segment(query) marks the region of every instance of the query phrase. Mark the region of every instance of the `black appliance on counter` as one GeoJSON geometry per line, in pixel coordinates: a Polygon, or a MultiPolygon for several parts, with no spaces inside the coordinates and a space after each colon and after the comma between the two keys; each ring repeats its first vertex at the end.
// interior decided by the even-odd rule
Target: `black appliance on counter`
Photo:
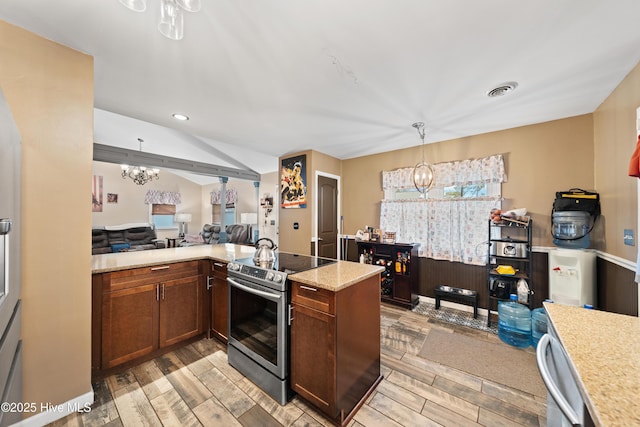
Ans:
{"type": "Polygon", "coordinates": [[[228,263],[227,267],[229,290],[228,362],[283,406],[292,395],[289,383],[289,329],[291,322],[290,288],[291,284],[288,275],[334,263],[335,260],[310,256],[286,253],[279,253],[272,269],[256,266],[253,258],[238,259],[228,263]]]}

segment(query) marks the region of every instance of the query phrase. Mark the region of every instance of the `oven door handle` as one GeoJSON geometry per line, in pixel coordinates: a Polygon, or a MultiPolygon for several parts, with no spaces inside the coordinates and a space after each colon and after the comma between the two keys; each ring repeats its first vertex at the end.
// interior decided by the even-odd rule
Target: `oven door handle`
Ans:
{"type": "Polygon", "coordinates": [[[231,285],[236,287],[246,292],[257,295],[276,302],[281,299],[281,295],[273,293],[262,291],[242,284],[231,278],[227,278],[227,280],[231,285]]]}

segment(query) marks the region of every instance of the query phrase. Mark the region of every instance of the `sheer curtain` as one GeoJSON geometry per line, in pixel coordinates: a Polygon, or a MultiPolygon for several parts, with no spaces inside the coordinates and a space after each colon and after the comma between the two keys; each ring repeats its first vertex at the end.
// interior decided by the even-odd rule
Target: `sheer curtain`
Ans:
{"type": "MultiPolygon", "coordinates": [[[[381,202],[381,211],[380,226],[382,230],[396,231],[396,240],[400,242],[420,243],[419,256],[483,266],[486,262],[487,220],[491,209],[500,205],[500,195],[470,198],[436,198],[401,200],[391,200],[388,195],[397,190],[413,188],[412,173],[414,168],[406,168],[393,171],[383,171],[383,187],[386,199],[381,202]]],[[[503,158],[500,154],[486,158],[445,163],[434,165],[435,182],[434,187],[440,189],[454,185],[468,185],[482,183],[501,183],[506,181],[503,158]]]]}

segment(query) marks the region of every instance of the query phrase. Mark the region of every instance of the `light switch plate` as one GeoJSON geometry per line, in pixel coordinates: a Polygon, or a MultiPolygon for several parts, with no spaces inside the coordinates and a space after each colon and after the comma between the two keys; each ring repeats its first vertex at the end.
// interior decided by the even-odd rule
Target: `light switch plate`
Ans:
{"type": "Polygon", "coordinates": [[[624,244],[630,246],[635,246],[634,231],[630,229],[624,229],[624,237],[623,235],[624,244]]]}

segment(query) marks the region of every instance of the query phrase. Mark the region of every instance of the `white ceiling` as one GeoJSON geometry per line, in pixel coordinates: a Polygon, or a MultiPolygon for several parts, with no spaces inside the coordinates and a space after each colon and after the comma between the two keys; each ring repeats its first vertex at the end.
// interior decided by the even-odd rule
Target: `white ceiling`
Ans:
{"type": "Polygon", "coordinates": [[[203,0],[202,11],[186,15],[184,40],[172,42],[157,31],[159,0],[147,0],[147,12],[135,13],[116,0],[1,0],[0,18],[95,57],[95,141],[138,150],[137,138],[145,139],[141,150],[265,173],[277,170],[277,156],[312,148],[342,160],[421,144],[412,122],[425,121],[428,143],[590,113],[596,109],[640,59],[640,1],[636,0],[445,0],[203,0]],[[520,84],[514,92],[499,98],[487,98],[486,91],[509,80],[520,84]],[[178,111],[191,117],[188,122],[176,122],[170,115],[178,111]]]}

